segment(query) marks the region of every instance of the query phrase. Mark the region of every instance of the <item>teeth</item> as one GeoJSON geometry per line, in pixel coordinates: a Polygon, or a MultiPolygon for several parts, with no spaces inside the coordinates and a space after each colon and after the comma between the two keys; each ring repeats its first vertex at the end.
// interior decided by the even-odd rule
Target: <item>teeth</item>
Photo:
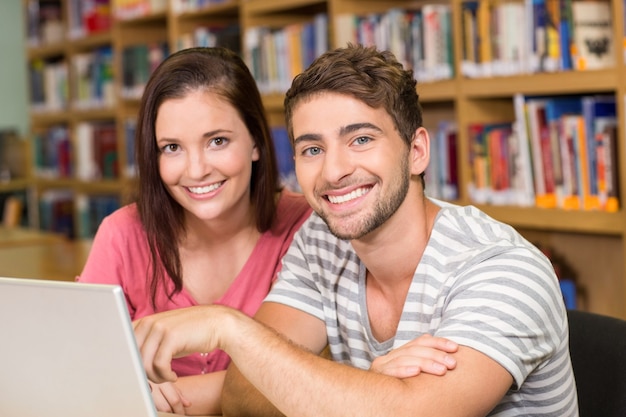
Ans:
{"type": "Polygon", "coordinates": [[[200,187],[188,187],[189,191],[195,194],[201,194],[208,193],[215,190],[221,186],[222,182],[214,184],[208,186],[200,187]]]}
{"type": "Polygon", "coordinates": [[[339,204],[344,203],[359,197],[369,192],[369,188],[359,188],[347,194],[340,196],[328,196],[329,201],[334,204],[339,204]]]}

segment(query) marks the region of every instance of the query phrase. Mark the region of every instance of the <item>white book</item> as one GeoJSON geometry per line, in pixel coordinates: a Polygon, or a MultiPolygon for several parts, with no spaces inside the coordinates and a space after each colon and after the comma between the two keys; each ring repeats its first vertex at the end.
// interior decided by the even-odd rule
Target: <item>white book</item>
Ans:
{"type": "Polygon", "coordinates": [[[525,106],[525,99],[523,95],[518,93],[514,97],[514,108],[516,120],[513,125],[513,135],[512,140],[515,147],[516,156],[513,160],[515,174],[513,180],[512,186],[515,191],[515,204],[522,206],[533,206],[535,201],[534,185],[533,180],[533,167],[530,150],[530,142],[527,124],[525,106]]]}
{"type": "Polygon", "coordinates": [[[76,127],[76,177],[81,180],[86,181],[94,179],[97,177],[98,167],[94,157],[94,128],[92,124],[88,122],[81,122],[76,127]]]}
{"type": "Polygon", "coordinates": [[[578,70],[600,69],[615,66],[615,40],[613,34],[611,12],[611,3],[607,1],[599,1],[580,0],[572,2],[572,14],[574,30],[574,42],[576,53],[574,60],[574,67],[578,70]]]}

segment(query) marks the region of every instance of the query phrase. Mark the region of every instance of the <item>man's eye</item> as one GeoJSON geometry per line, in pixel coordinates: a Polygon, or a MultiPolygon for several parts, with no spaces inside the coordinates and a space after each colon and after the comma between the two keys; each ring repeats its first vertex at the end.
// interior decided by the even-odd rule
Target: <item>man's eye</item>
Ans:
{"type": "Polygon", "coordinates": [[[369,143],[371,139],[368,137],[363,136],[355,139],[355,143],[358,144],[364,144],[369,143]]]}
{"type": "Polygon", "coordinates": [[[321,149],[318,147],[310,147],[305,150],[304,153],[306,155],[314,156],[319,154],[321,153],[321,149]]]}

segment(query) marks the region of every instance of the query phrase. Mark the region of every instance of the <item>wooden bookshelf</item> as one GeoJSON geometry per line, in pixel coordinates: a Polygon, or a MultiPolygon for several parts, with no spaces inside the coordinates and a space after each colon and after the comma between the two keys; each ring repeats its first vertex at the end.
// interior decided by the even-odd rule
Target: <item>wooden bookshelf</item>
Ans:
{"type": "MultiPolygon", "coordinates": [[[[379,1],[367,0],[228,0],[195,8],[181,10],[179,0],[171,0],[166,9],[131,19],[115,20],[110,32],[83,39],[75,39],[30,47],[27,54],[28,60],[61,56],[69,60],[74,54],[108,44],[113,47],[116,100],[114,107],[79,111],[70,108],[45,112],[32,112],[33,131],[58,123],[67,124],[71,131],[80,121],[110,119],[117,123],[120,168],[128,163],[124,138],[125,120],[134,118],[139,100],[121,95],[123,49],[130,45],[158,41],[167,41],[170,51],[176,50],[179,38],[201,25],[219,22],[239,23],[241,31],[242,55],[246,55],[245,35],[253,28],[261,26],[278,30],[294,23],[303,24],[310,21],[316,14],[324,13],[328,20],[328,43],[330,47],[338,46],[346,39],[339,24],[346,13],[361,16],[384,13],[393,8],[414,9],[433,3],[448,5],[451,11],[453,72],[452,78],[418,82],[418,91],[423,104],[425,125],[430,129],[442,120],[455,121],[458,130],[457,165],[459,179],[458,204],[472,204],[467,188],[471,175],[467,126],[477,122],[494,122],[514,118],[513,95],[520,93],[526,95],[553,95],[610,93],[617,97],[619,189],[621,207],[617,213],[573,211],[505,206],[479,205],[487,213],[518,228],[529,240],[549,246],[570,262],[578,274],[577,279],[586,294],[584,309],[626,319],[626,274],[624,263],[626,252],[626,211],[623,207],[626,194],[626,165],[622,159],[626,152],[625,130],[626,71],[622,41],[624,37],[623,6],[622,0],[610,0],[613,19],[615,66],[601,70],[544,72],[468,79],[461,70],[463,35],[462,24],[463,0],[436,0],[430,1],[396,0],[379,1]]],[[[134,181],[132,176],[120,169],[120,177],[114,180],[89,182],[68,179],[49,181],[35,180],[36,189],[67,188],[82,194],[113,192],[117,189],[127,189],[134,181]]],[[[263,97],[272,124],[284,123],[281,91],[273,91],[263,97]]],[[[69,0],[60,0],[65,11],[73,3],[69,0]]]]}

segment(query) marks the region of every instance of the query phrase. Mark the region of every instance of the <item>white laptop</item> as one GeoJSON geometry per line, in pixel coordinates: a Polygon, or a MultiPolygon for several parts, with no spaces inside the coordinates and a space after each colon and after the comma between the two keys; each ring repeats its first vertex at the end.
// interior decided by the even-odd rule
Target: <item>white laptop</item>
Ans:
{"type": "Polygon", "coordinates": [[[0,278],[0,410],[1,417],[155,417],[169,414],[156,412],[139,353],[122,291],[118,286],[13,278],[0,278]]]}

